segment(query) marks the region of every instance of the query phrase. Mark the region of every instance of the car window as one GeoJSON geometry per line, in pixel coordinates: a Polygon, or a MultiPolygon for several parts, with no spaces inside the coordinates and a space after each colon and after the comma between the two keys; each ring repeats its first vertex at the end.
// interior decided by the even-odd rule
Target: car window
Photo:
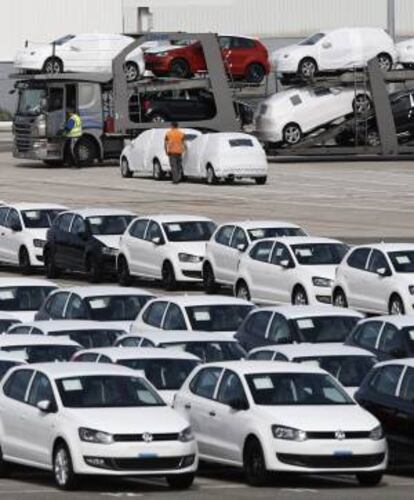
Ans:
{"type": "Polygon", "coordinates": [[[389,396],[395,396],[398,384],[403,368],[402,366],[390,365],[381,368],[377,370],[375,374],[371,380],[370,385],[375,391],[381,394],[389,396]]]}
{"type": "Polygon", "coordinates": [[[255,48],[255,44],[254,40],[246,38],[238,37],[233,37],[232,39],[231,48],[240,49],[248,49],[255,48]]]}
{"type": "Polygon", "coordinates": [[[85,354],[81,354],[75,357],[75,361],[80,362],[94,362],[97,360],[98,356],[98,354],[96,353],[83,353],[85,354]]]}
{"type": "Polygon", "coordinates": [[[370,349],[375,349],[376,347],[378,336],[382,327],[383,322],[377,321],[370,321],[359,326],[353,337],[356,344],[362,347],[370,349]]]}
{"type": "Polygon", "coordinates": [[[228,405],[233,401],[237,400],[247,403],[247,398],[241,381],[238,375],[230,370],[226,370],[221,380],[219,388],[217,397],[217,401],[226,405],[228,405]]]}
{"type": "Polygon", "coordinates": [[[260,261],[263,262],[268,262],[269,260],[270,254],[273,247],[273,241],[263,241],[258,243],[251,249],[250,253],[250,257],[254,260],[260,261]]]}
{"type": "Polygon", "coordinates": [[[14,209],[10,209],[5,225],[6,227],[10,228],[14,227],[22,229],[22,227],[20,219],[18,212],[14,209]]]}
{"type": "Polygon", "coordinates": [[[107,364],[112,363],[112,360],[108,357],[104,355],[100,355],[99,359],[98,360],[99,363],[105,363],[107,364]]]}
{"type": "Polygon", "coordinates": [[[129,337],[124,339],[123,339],[116,344],[117,346],[130,347],[138,347],[140,346],[144,347],[144,345],[141,339],[141,337],[129,337]]]}
{"type": "Polygon", "coordinates": [[[154,238],[158,238],[163,239],[162,233],[159,224],[153,221],[150,221],[148,227],[145,238],[146,241],[152,241],[154,238]]]}
{"type": "Polygon", "coordinates": [[[28,326],[17,326],[19,327],[15,327],[10,331],[6,333],[10,334],[29,334],[31,330],[32,327],[28,326]]]}
{"type": "Polygon", "coordinates": [[[132,225],[129,230],[129,234],[134,237],[140,239],[144,239],[145,231],[148,224],[148,219],[140,219],[142,220],[138,220],[133,224],[132,225]]]}
{"type": "Polygon", "coordinates": [[[143,321],[148,324],[155,327],[160,328],[163,317],[168,303],[163,301],[158,301],[150,304],[143,315],[143,321]]]}
{"type": "Polygon", "coordinates": [[[140,347],[155,347],[155,344],[151,341],[145,338],[144,338],[141,340],[140,347]]]}
{"type": "Polygon", "coordinates": [[[244,329],[247,334],[250,335],[261,338],[265,338],[267,330],[268,324],[272,315],[272,313],[268,311],[261,311],[251,315],[246,322],[244,329]]]}
{"type": "Polygon", "coordinates": [[[38,372],[35,376],[29,392],[28,401],[29,404],[35,406],[41,401],[50,401],[52,404],[55,401],[52,387],[50,382],[47,376],[42,373],[38,372]]]}
{"type": "Polygon", "coordinates": [[[164,319],[163,329],[168,330],[187,330],[187,326],[185,321],[184,316],[179,306],[173,303],[170,303],[167,311],[165,315],[165,321],[164,319]]]}
{"type": "Polygon", "coordinates": [[[230,245],[230,241],[233,233],[234,227],[235,226],[224,226],[216,233],[215,237],[215,241],[220,244],[228,246],[230,245]]]}
{"type": "Polygon", "coordinates": [[[244,249],[247,248],[248,244],[248,240],[245,232],[242,228],[238,227],[236,227],[234,231],[233,236],[231,242],[231,247],[234,248],[239,248],[243,247],[244,249]]]}
{"type": "Polygon", "coordinates": [[[375,273],[377,273],[379,269],[385,269],[390,272],[390,269],[387,261],[383,253],[375,249],[374,249],[371,254],[368,265],[368,271],[375,273]]]}
{"type": "Polygon", "coordinates": [[[274,316],[269,329],[268,336],[268,340],[276,344],[284,344],[291,343],[292,341],[289,325],[286,319],[282,316],[278,314],[274,314],[274,316]]]}
{"type": "Polygon", "coordinates": [[[225,36],[223,36],[218,38],[219,41],[219,45],[221,49],[228,49],[231,47],[231,43],[232,41],[231,37],[225,36]]]}
{"type": "Polygon", "coordinates": [[[348,258],[347,261],[348,266],[358,269],[362,270],[365,269],[368,257],[370,253],[370,249],[368,248],[361,248],[353,251],[348,258]]]}
{"type": "Polygon", "coordinates": [[[397,354],[397,352],[403,352],[405,349],[403,336],[403,332],[390,323],[385,323],[381,336],[379,346],[379,350],[391,354],[397,354]]]}
{"type": "Polygon", "coordinates": [[[216,386],[222,370],[221,368],[207,368],[201,370],[193,379],[190,384],[190,389],[192,393],[196,395],[204,398],[213,399],[214,394],[216,386]]]}
{"type": "Polygon", "coordinates": [[[5,223],[9,209],[8,207],[0,207],[0,226],[5,226],[5,223]]]}
{"type": "Polygon", "coordinates": [[[64,232],[69,232],[69,228],[72,220],[73,218],[73,214],[69,213],[65,213],[57,218],[54,225],[61,231],[64,232]]]}
{"type": "Polygon", "coordinates": [[[402,380],[399,396],[402,399],[410,403],[414,403],[414,369],[409,367],[408,367],[402,380]]]}
{"type": "Polygon", "coordinates": [[[272,351],[268,351],[262,350],[264,351],[260,351],[252,353],[248,355],[248,360],[272,360],[273,358],[274,353],[272,351]]]}
{"type": "Polygon", "coordinates": [[[287,247],[284,245],[280,243],[276,243],[272,253],[271,259],[271,263],[277,265],[281,265],[281,262],[286,261],[287,261],[292,264],[292,258],[290,253],[287,247]]]}
{"type": "Polygon", "coordinates": [[[78,295],[73,294],[69,300],[65,315],[65,319],[85,319],[88,317],[87,310],[85,304],[82,300],[78,295]]]}
{"type": "Polygon", "coordinates": [[[4,386],[3,393],[8,397],[20,401],[24,401],[24,400],[28,386],[33,374],[33,370],[26,369],[22,369],[15,372],[9,377],[4,386]]]}
{"type": "Polygon", "coordinates": [[[67,300],[69,296],[69,292],[61,292],[53,295],[48,302],[47,306],[47,310],[51,318],[56,319],[62,319],[63,317],[64,310],[67,300]]]}
{"type": "Polygon", "coordinates": [[[73,235],[78,235],[81,233],[85,233],[86,231],[86,226],[84,221],[81,216],[76,215],[75,216],[70,229],[70,233],[73,235]]]}

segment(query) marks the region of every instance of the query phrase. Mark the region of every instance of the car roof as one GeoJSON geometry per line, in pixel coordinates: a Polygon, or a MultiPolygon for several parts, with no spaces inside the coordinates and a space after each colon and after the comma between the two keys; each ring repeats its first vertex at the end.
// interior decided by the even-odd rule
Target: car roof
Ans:
{"type": "Polygon", "coordinates": [[[20,287],[35,287],[39,286],[46,287],[54,287],[58,288],[57,284],[51,281],[45,279],[41,279],[21,277],[5,277],[0,279],[0,287],[9,288],[22,286],[20,287]]]}
{"type": "Polygon", "coordinates": [[[131,376],[133,375],[138,376],[134,371],[129,368],[114,364],[109,363],[71,362],[58,363],[54,362],[50,363],[41,363],[31,364],[30,368],[39,369],[52,378],[57,379],[68,377],[72,377],[94,375],[124,375],[131,376]]]}
{"type": "Polygon", "coordinates": [[[241,227],[247,230],[251,229],[268,228],[274,228],[272,227],[281,228],[300,228],[301,226],[290,222],[277,220],[272,220],[253,220],[233,221],[224,223],[220,225],[220,227],[230,225],[236,225],[241,227]]]}
{"type": "Polygon", "coordinates": [[[132,212],[125,209],[111,208],[84,208],[72,210],[68,210],[67,213],[77,214],[85,218],[88,217],[97,217],[101,216],[120,215],[137,216],[132,212]]]}
{"type": "Polygon", "coordinates": [[[397,328],[412,327],[414,328],[414,314],[409,314],[405,315],[394,315],[376,316],[369,318],[364,319],[359,323],[364,325],[364,323],[376,321],[387,322],[392,324],[396,326],[397,328]]]}
{"type": "Polygon", "coordinates": [[[118,347],[106,347],[104,348],[96,348],[86,349],[78,352],[77,355],[87,353],[95,353],[104,355],[109,357],[113,360],[132,359],[162,359],[199,360],[197,356],[183,351],[179,351],[171,349],[159,348],[124,347],[126,348],[118,347]]]}
{"type": "Polygon", "coordinates": [[[349,346],[338,343],[302,343],[298,344],[280,345],[265,346],[251,350],[249,354],[253,352],[267,351],[278,352],[286,355],[290,359],[297,357],[320,356],[363,356],[376,357],[369,351],[353,346],[349,346]]]}
{"type": "Polygon", "coordinates": [[[218,140],[244,139],[258,140],[255,137],[249,134],[240,132],[212,132],[204,134],[204,136],[208,136],[208,139],[212,137],[218,140]]]}
{"type": "Polygon", "coordinates": [[[276,312],[284,316],[288,319],[293,319],[313,317],[330,316],[343,316],[360,318],[364,318],[363,314],[351,309],[338,307],[330,305],[313,306],[309,305],[288,305],[282,306],[265,307],[255,310],[255,312],[260,311],[265,311],[276,312]]]}
{"type": "Polygon", "coordinates": [[[271,363],[268,361],[256,361],[242,360],[240,361],[228,361],[217,363],[211,363],[202,366],[223,368],[227,368],[241,374],[248,375],[246,374],[277,373],[319,373],[326,374],[326,372],[320,368],[305,364],[293,363],[281,361],[283,362],[275,361],[271,363]]]}
{"type": "Polygon", "coordinates": [[[2,351],[0,349],[0,361],[6,361],[19,362],[23,364],[27,364],[24,353],[20,352],[12,351],[14,352],[2,351]]]}
{"type": "Polygon", "coordinates": [[[158,297],[153,300],[159,300],[171,302],[174,302],[184,307],[187,306],[220,305],[254,305],[251,303],[246,301],[246,300],[230,296],[218,295],[206,295],[196,294],[194,295],[169,295],[158,297]]]}
{"type": "Polygon", "coordinates": [[[259,241],[269,240],[267,241],[279,241],[283,243],[288,245],[307,244],[314,244],[333,243],[333,244],[337,243],[341,244],[344,242],[334,239],[322,237],[306,236],[284,236],[282,237],[270,238],[266,238],[259,241]]]}
{"type": "Polygon", "coordinates": [[[261,41],[256,37],[251,36],[236,34],[220,33],[219,32],[218,37],[231,37],[238,38],[249,39],[257,41],[261,41]]]}
{"type": "Polygon", "coordinates": [[[381,362],[376,364],[376,368],[389,365],[396,365],[405,367],[405,366],[409,367],[414,368],[414,358],[404,358],[402,359],[394,359],[386,361],[381,362]]]}
{"type": "Polygon", "coordinates": [[[112,286],[98,285],[93,286],[79,286],[59,289],[58,291],[62,291],[67,292],[74,293],[78,295],[83,298],[88,297],[108,296],[137,295],[144,295],[153,296],[153,294],[144,289],[131,287],[112,286]]]}
{"type": "Polygon", "coordinates": [[[157,214],[155,215],[146,215],[148,216],[143,215],[138,218],[141,219],[150,219],[160,223],[169,223],[190,222],[199,222],[201,221],[212,222],[212,219],[203,216],[199,216],[182,214],[157,214]]]}
{"type": "Polygon", "coordinates": [[[80,346],[77,342],[72,341],[69,337],[63,336],[53,336],[31,335],[27,334],[15,335],[11,335],[5,334],[0,336],[0,349],[4,347],[11,346],[20,346],[24,347],[26,345],[65,345],[80,346]]]}
{"type": "Polygon", "coordinates": [[[15,314],[6,312],[4,311],[0,311],[0,320],[16,320],[16,321],[19,325],[21,322],[21,321],[15,314]]]}
{"type": "Polygon", "coordinates": [[[38,328],[44,332],[49,333],[47,332],[68,331],[83,331],[87,332],[91,330],[107,330],[111,329],[118,330],[122,330],[117,323],[83,320],[44,320],[40,321],[36,321],[20,323],[12,326],[27,327],[33,327],[38,328]]]}
{"type": "Polygon", "coordinates": [[[162,332],[157,332],[157,331],[145,333],[131,333],[118,337],[117,342],[125,338],[136,337],[148,339],[156,344],[183,342],[230,342],[235,343],[239,342],[235,338],[231,338],[215,333],[199,331],[195,333],[192,331],[168,331],[163,330],[162,332]]]}
{"type": "Polygon", "coordinates": [[[2,206],[14,208],[18,210],[40,210],[55,209],[68,210],[67,207],[59,204],[49,203],[34,203],[23,202],[19,203],[4,203],[2,206]]]}
{"type": "Polygon", "coordinates": [[[414,251],[414,243],[397,243],[399,242],[391,243],[380,242],[378,243],[366,244],[353,247],[352,250],[360,248],[369,248],[381,250],[385,252],[400,251],[405,251],[409,250],[414,251]]]}

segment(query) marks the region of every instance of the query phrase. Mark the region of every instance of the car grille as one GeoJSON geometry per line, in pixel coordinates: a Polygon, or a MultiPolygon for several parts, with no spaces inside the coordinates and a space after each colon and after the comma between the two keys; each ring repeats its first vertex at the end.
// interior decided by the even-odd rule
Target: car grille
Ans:
{"type": "Polygon", "coordinates": [[[96,457],[84,457],[85,462],[88,464],[98,468],[109,469],[121,471],[148,471],[171,470],[179,470],[191,466],[195,460],[195,455],[188,455],[186,456],[160,457],[130,458],[118,458],[96,457]]]}
{"type": "Polygon", "coordinates": [[[277,453],[276,455],[278,460],[283,463],[294,466],[316,469],[339,469],[370,468],[381,464],[385,458],[385,454],[357,455],[344,456],[324,455],[306,455],[284,454],[277,453]]]}
{"type": "MultiPolygon", "coordinates": [[[[113,438],[115,442],[144,442],[143,434],[114,434],[113,438]]],[[[163,434],[152,434],[152,441],[178,441],[179,433],[165,433],[163,434]]]]}
{"type": "MultiPolygon", "coordinates": [[[[334,432],[307,432],[306,434],[308,439],[327,439],[338,440],[334,432]]],[[[344,439],[366,439],[370,437],[370,431],[344,431],[344,439]]]]}

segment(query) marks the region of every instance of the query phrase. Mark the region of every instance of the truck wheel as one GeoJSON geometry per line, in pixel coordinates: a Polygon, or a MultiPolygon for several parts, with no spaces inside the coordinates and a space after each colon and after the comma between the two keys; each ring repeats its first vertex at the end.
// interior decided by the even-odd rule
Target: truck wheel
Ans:
{"type": "Polygon", "coordinates": [[[98,156],[96,145],[92,139],[88,137],[81,137],[76,144],[74,153],[75,157],[76,165],[79,167],[85,166],[92,165],[98,156]]]}
{"type": "Polygon", "coordinates": [[[172,61],[171,65],[170,74],[173,76],[180,78],[190,78],[192,74],[191,75],[191,71],[189,63],[184,59],[176,59],[172,61]]]}
{"type": "Polygon", "coordinates": [[[138,66],[135,62],[129,61],[125,64],[125,70],[126,78],[127,82],[132,82],[137,81],[140,75],[138,66]]]}
{"type": "Polygon", "coordinates": [[[45,62],[42,69],[42,72],[48,74],[52,74],[63,73],[64,67],[63,68],[63,63],[59,58],[55,57],[49,57],[45,62]]]}
{"type": "Polygon", "coordinates": [[[132,173],[129,167],[129,163],[127,159],[128,158],[123,157],[121,161],[121,173],[122,177],[126,178],[130,178],[132,177],[132,173]]]}
{"type": "Polygon", "coordinates": [[[252,63],[246,68],[245,78],[248,83],[257,84],[261,84],[264,79],[266,75],[266,71],[262,64],[258,63],[252,63]]]}

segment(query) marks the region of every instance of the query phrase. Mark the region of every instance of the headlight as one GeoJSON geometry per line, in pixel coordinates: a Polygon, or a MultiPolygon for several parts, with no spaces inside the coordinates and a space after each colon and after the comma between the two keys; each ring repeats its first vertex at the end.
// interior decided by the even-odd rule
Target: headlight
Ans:
{"type": "Polygon", "coordinates": [[[282,426],[276,425],[272,425],[272,431],[273,435],[276,439],[280,439],[296,441],[304,441],[307,439],[307,435],[305,431],[300,430],[293,428],[282,426]]]}
{"type": "Polygon", "coordinates": [[[43,248],[45,246],[46,242],[45,240],[38,239],[34,239],[33,242],[34,247],[39,248],[43,248]]]}
{"type": "Polygon", "coordinates": [[[381,425],[379,425],[371,431],[369,436],[370,438],[371,439],[377,441],[375,440],[380,440],[384,438],[384,434],[383,429],[381,425]]]}
{"type": "Polygon", "coordinates": [[[114,442],[113,436],[108,433],[87,428],[82,428],[82,426],[79,430],[79,436],[81,440],[86,442],[93,443],[106,444],[110,444],[114,442]]]}
{"type": "Polygon", "coordinates": [[[194,440],[194,435],[193,435],[191,427],[188,427],[183,430],[183,431],[179,433],[178,440],[181,442],[189,442],[193,440],[194,440]]]}
{"type": "Polygon", "coordinates": [[[184,253],[179,253],[178,256],[180,262],[198,263],[201,262],[203,259],[203,257],[198,256],[190,254],[184,253]]]}
{"type": "Polygon", "coordinates": [[[117,256],[118,252],[118,250],[114,248],[108,247],[102,247],[102,253],[103,255],[112,256],[117,256]]]}
{"type": "Polygon", "coordinates": [[[409,288],[409,291],[411,295],[414,295],[414,285],[411,285],[407,288],[409,288]]]}
{"type": "Polygon", "coordinates": [[[317,287],[331,287],[332,283],[332,280],[326,278],[320,277],[313,277],[312,280],[313,285],[317,287]]]}

